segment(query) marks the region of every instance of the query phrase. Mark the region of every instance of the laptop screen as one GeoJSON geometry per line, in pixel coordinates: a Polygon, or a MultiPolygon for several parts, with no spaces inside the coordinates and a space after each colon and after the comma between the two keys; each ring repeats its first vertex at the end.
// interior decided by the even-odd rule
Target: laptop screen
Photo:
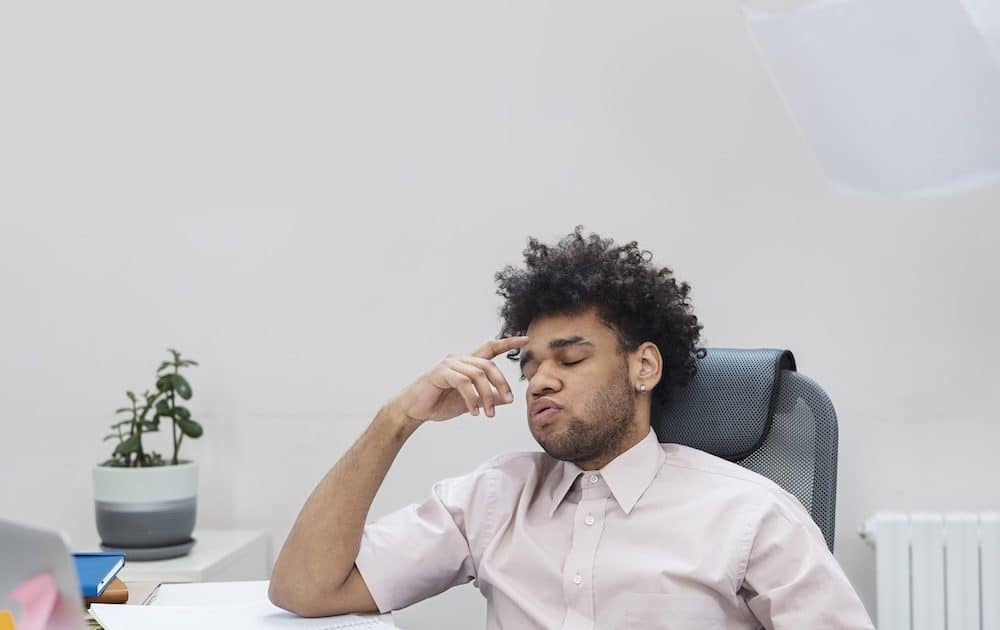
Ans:
{"type": "Polygon", "coordinates": [[[57,630],[81,630],[86,628],[82,599],[71,553],[65,539],[59,532],[15,523],[0,519],[0,583],[0,627],[5,623],[16,628],[43,628],[57,630]]]}

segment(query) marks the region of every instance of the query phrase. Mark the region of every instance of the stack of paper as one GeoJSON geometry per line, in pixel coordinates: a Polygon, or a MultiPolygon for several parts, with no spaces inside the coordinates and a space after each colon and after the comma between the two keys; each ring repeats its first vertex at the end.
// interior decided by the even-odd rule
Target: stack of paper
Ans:
{"type": "Polygon", "coordinates": [[[106,630],[196,630],[200,628],[254,630],[288,629],[293,630],[334,630],[345,628],[356,630],[394,630],[394,626],[384,623],[378,616],[356,615],[344,615],[321,618],[302,618],[275,607],[266,599],[267,581],[245,582],[162,585],[151,597],[148,606],[107,605],[97,604],[91,605],[91,612],[106,630]]]}

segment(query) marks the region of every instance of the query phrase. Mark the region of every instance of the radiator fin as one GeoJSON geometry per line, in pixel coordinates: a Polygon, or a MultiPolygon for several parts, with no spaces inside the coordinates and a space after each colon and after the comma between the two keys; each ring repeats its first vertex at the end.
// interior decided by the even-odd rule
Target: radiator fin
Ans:
{"type": "Polygon", "coordinates": [[[1000,630],[1000,513],[879,513],[866,522],[863,534],[876,548],[877,627],[881,630],[1000,630]]]}

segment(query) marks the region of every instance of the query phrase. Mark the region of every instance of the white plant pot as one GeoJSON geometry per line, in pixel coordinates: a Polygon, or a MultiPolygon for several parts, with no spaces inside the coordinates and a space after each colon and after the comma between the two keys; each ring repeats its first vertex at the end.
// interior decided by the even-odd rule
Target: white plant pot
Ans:
{"type": "Polygon", "coordinates": [[[95,508],[98,532],[104,545],[113,548],[151,548],[177,546],[189,541],[195,524],[197,491],[197,465],[191,462],[176,465],[136,468],[111,467],[97,465],[93,469],[95,508]]]}

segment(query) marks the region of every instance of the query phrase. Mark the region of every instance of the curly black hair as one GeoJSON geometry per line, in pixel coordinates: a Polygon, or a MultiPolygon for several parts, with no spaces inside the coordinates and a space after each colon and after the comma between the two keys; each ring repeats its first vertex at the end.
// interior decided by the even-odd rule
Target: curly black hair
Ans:
{"type": "MultiPolygon", "coordinates": [[[[620,246],[595,234],[583,237],[581,225],[552,247],[530,237],[524,253],[526,269],[508,266],[496,274],[497,294],[506,299],[500,310],[502,325],[500,337],[523,335],[532,321],[539,316],[573,314],[595,307],[601,320],[616,332],[622,351],[631,352],[648,340],[658,347],[664,361],[662,382],[652,392],[654,402],[664,406],[674,389],[686,385],[696,372],[696,358],[704,357],[705,349],[698,347],[701,327],[692,311],[688,295],[691,287],[686,283],[677,281],[668,267],[658,268],[651,264],[652,252],[639,249],[636,241],[620,246]]],[[[508,353],[508,359],[517,360],[519,348],[508,353]]]]}

